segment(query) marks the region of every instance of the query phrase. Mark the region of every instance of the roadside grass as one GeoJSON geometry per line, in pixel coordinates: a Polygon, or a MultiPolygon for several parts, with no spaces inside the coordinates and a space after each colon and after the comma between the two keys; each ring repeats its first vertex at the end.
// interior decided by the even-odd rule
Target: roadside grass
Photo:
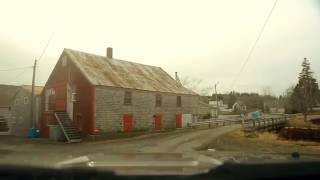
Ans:
{"type": "Polygon", "coordinates": [[[275,153],[286,154],[294,152],[298,152],[306,154],[315,154],[320,155],[320,143],[316,142],[308,141],[303,141],[301,140],[297,141],[285,140],[278,137],[278,134],[274,133],[266,132],[256,133],[256,135],[251,137],[246,137],[242,130],[238,130],[217,138],[194,149],[200,151],[206,151],[209,149],[213,149],[219,151],[228,151],[250,153],[275,153]]]}
{"type": "Polygon", "coordinates": [[[288,122],[288,125],[286,126],[292,127],[305,128],[309,128],[313,127],[316,128],[320,128],[320,125],[315,124],[310,121],[306,121],[308,122],[304,121],[304,120],[303,116],[297,116],[296,118],[292,119],[291,118],[288,122]]]}
{"type": "Polygon", "coordinates": [[[320,111],[314,111],[316,112],[312,112],[308,115],[320,115],[320,111]]]}

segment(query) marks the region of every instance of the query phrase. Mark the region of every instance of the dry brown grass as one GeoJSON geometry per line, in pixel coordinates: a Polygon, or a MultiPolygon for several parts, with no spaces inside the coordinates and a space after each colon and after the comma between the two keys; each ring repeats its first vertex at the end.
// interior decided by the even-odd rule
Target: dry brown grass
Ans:
{"type": "Polygon", "coordinates": [[[205,150],[211,148],[222,151],[237,151],[247,153],[245,152],[258,153],[283,153],[285,154],[297,151],[303,153],[310,154],[308,153],[316,154],[320,154],[320,143],[308,141],[295,141],[287,140],[279,138],[277,134],[268,132],[257,133],[253,136],[249,137],[246,137],[243,131],[239,130],[225,135],[218,138],[212,141],[212,142],[201,147],[201,150],[205,150]]]}
{"type": "Polygon", "coordinates": [[[297,116],[296,118],[292,119],[291,118],[288,122],[288,126],[293,127],[305,128],[309,128],[313,127],[316,128],[320,128],[320,125],[313,124],[312,122],[308,121],[307,122],[305,121],[304,120],[303,116],[297,116]]]}
{"type": "Polygon", "coordinates": [[[318,111],[314,112],[311,112],[310,115],[320,115],[320,112],[318,111]]]}

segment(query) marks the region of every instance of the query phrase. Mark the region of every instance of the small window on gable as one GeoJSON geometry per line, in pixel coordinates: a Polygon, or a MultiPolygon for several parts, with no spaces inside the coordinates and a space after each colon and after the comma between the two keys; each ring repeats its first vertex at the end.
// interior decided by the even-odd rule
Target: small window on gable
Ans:
{"type": "Polygon", "coordinates": [[[125,91],[124,96],[124,105],[132,105],[132,92],[128,91],[125,91]]]}
{"type": "Polygon", "coordinates": [[[66,67],[67,65],[67,57],[65,56],[62,57],[62,63],[61,61],[62,67],[66,67]]]}
{"type": "Polygon", "coordinates": [[[28,97],[24,97],[23,102],[24,104],[28,104],[29,102],[29,101],[28,97]]]}
{"type": "Polygon", "coordinates": [[[155,105],[157,107],[161,107],[162,105],[162,98],[161,94],[156,94],[156,98],[155,105]]]}
{"type": "Polygon", "coordinates": [[[181,96],[177,96],[176,102],[176,106],[179,107],[183,106],[182,105],[181,96]]]}
{"type": "Polygon", "coordinates": [[[15,101],[15,105],[18,105],[19,101],[18,97],[15,101]]]}

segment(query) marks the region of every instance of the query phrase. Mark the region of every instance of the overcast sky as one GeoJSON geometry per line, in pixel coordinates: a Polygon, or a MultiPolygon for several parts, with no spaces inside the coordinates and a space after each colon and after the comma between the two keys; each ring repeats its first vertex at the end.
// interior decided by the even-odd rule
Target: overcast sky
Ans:
{"type": "Polygon", "coordinates": [[[34,59],[39,57],[50,36],[54,32],[52,40],[45,54],[39,63],[36,79],[37,85],[44,85],[63,49],[68,48],[101,55],[106,55],[106,47],[114,47],[114,57],[127,60],[161,67],[173,76],[175,71],[179,72],[180,78],[187,77],[203,80],[202,87],[212,86],[215,82],[219,81],[218,92],[226,92],[231,90],[254,92],[261,92],[261,87],[270,86],[275,94],[280,94],[289,86],[296,83],[302,60],[305,56],[310,59],[315,76],[319,82],[320,76],[320,2],[316,0],[279,0],[267,26],[251,58],[232,89],[231,85],[257,36],[274,2],[273,0],[212,0],[204,1],[200,0],[186,1],[162,0],[154,1],[150,0],[106,1],[43,1],[21,1],[9,0],[0,3],[0,84],[30,84],[32,72],[31,68],[6,71],[2,70],[18,67],[32,66],[34,59]]]}

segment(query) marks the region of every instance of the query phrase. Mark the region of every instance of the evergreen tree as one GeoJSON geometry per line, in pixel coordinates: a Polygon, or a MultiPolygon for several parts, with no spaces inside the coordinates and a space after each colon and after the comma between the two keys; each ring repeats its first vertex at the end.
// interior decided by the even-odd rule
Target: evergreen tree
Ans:
{"type": "Polygon", "coordinates": [[[313,106],[317,104],[317,100],[319,97],[319,89],[318,84],[315,78],[313,78],[313,73],[310,68],[310,63],[307,58],[304,58],[303,62],[302,63],[302,70],[299,74],[298,79],[299,79],[298,83],[295,87],[293,92],[291,96],[291,101],[294,108],[298,111],[303,113],[306,122],[307,118],[307,114],[311,111],[313,106]]]}

